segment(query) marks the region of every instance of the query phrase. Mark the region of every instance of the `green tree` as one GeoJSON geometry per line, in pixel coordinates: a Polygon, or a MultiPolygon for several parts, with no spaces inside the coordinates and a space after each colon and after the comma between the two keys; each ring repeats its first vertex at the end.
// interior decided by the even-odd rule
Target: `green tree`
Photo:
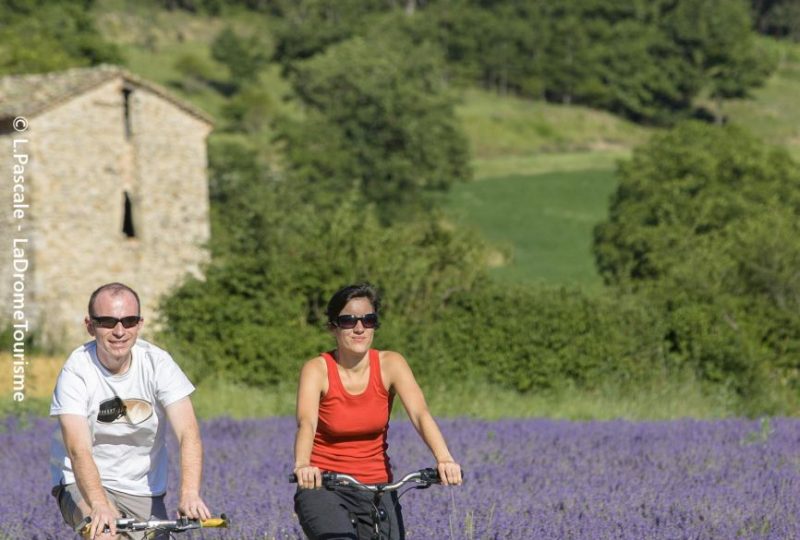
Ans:
{"type": "Polygon", "coordinates": [[[323,51],[329,46],[363,33],[369,26],[373,14],[385,13],[392,9],[391,4],[382,0],[291,0],[285,4],[274,27],[276,44],[273,59],[281,64],[286,72],[291,71],[294,61],[307,59],[323,51]]]}
{"type": "Polygon", "coordinates": [[[759,32],[777,37],[784,37],[800,42],[800,5],[794,0],[751,0],[753,14],[755,25],[759,32]]]}
{"type": "Polygon", "coordinates": [[[9,74],[35,73],[105,63],[122,63],[122,56],[117,46],[104,40],[95,27],[91,9],[94,3],[90,0],[77,0],[55,3],[38,0],[2,0],[0,4],[0,73],[9,74]]]}
{"type": "Polygon", "coordinates": [[[599,269],[609,283],[625,283],[659,279],[692,250],[698,238],[723,228],[730,223],[761,212],[766,203],[800,209],[799,176],[795,165],[785,151],[769,147],[734,126],[712,127],[695,122],[688,122],[664,134],[656,136],[644,146],[635,151],[632,159],[620,166],[620,184],[611,202],[609,220],[595,228],[595,253],[599,269]]]}
{"type": "Polygon", "coordinates": [[[595,251],[599,267],[609,283],[637,293],[663,317],[668,354],[672,365],[688,368],[706,380],[730,386],[741,394],[751,413],[780,410],[780,400],[798,389],[800,361],[800,290],[795,265],[800,263],[800,237],[797,233],[800,210],[800,171],[783,149],[773,149],[739,129],[687,123],[653,139],[620,168],[620,186],[612,200],[609,219],[595,230],[595,251]]]}
{"type": "Polygon", "coordinates": [[[330,47],[323,53],[298,64],[291,80],[296,96],[305,107],[306,117],[299,121],[286,121],[281,129],[289,169],[295,179],[314,185],[322,204],[336,203],[340,193],[345,193],[354,186],[361,191],[366,199],[376,204],[383,221],[388,222],[431,207],[435,195],[446,191],[452,183],[469,179],[467,143],[454,114],[454,102],[443,80],[438,49],[425,44],[416,46],[392,36],[388,38],[353,39],[330,47]]]}
{"type": "Polygon", "coordinates": [[[742,0],[681,0],[664,11],[660,23],[661,27],[681,51],[682,56],[694,75],[695,85],[693,96],[705,91],[716,103],[716,115],[718,120],[722,120],[721,103],[722,98],[743,97],[751,89],[760,85],[776,66],[776,59],[772,58],[756,43],[750,14],[747,4],[742,0]]]}
{"type": "Polygon", "coordinates": [[[484,251],[479,242],[469,235],[443,227],[437,219],[389,228],[380,225],[376,211],[355,191],[351,191],[336,208],[325,211],[306,201],[298,185],[263,174],[254,152],[231,142],[216,149],[212,157],[213,260],[206,270],[204,281],[189,279],[163,303],[162,313],[169,330],[162,336],[192,376],[198,379],[221,374],[249,384],[262,385],[295,379],[301,361],[330,346],[330,339],[324,331],[324,308],[330,294],[344,283],[367,280],[378,283],[385,293],[388,336],[408,335],[406,323],[426,320],[453,295],[472,288],[482,280],[484,251]]]}
{"type": "Polygon", "coordinates": [[[225,27],[215,38],[211,46],[211,53],[213,58],[227,67],[230,73],[233,83],[238,86],[250,81],[257,79],[261,70],[266,66],[269,58],[266,45],[257,36],[241,37],[230,27],[225,27]]]}
{"type": "Polygon", "coordinates": [[[457,80],[468,83],[476,83],[500,93],[512,92],[523,95],[541,97],[544,89],[544,46],[550,29],[540,2],[498,2],[485,4],[471,0],[452,0],[434,3],[413,19],[413,25],[441,46],[448,64],[448,69],[457,80]]]}

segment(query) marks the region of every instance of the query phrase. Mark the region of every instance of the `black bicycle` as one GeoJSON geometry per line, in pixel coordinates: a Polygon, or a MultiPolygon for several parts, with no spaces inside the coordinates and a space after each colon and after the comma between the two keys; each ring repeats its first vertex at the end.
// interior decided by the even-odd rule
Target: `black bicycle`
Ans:
{"type": "MultiPolygon", "coordinates": [[[[329,490],[350,491],[362,491],[372,493],[373,497],[371,503],[370,517],[372,525],[372,531],[371,540],[383,540],[380,523],[388,518],[380,505],[382,497],[386,493],[399,490],[404,487],[408,488],[398,494],[398,499],[407,492],[414,489],[425,489],[435,484],[441,484],[441,479],[437,470],[433,468],[425,468],[405,475],[399,480],[391,483],[365,484],[348,474],[329,472],[322,472],[322,487],[329,490]]],[[[295,474],[290,474],[289,478],[292,483],[298,482],[295,474]]]]}

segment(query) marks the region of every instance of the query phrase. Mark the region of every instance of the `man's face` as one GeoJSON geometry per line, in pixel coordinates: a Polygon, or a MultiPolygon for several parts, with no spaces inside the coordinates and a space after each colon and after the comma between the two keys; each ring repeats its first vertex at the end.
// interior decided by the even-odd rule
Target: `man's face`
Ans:
{"type": "Polygon", "coordinates": [[[139,315],[139,307],[135,297],[129,291],[120,291],[115,294],[111,291],[103,291],[96,297],[91,314],[85,318],[85,322],[88,333],[96,339],[98,356],[103,365],[113,373],[125,372],[129,366],[130,352],[137,339],[140,330],[143,324],[143,320],[139,320],[136,324],[126,329],[122,322],[117,322],[113,328],[103,328],[95,319],[105,317],[120,319],[128,317],[135,317],[139,315]]]}

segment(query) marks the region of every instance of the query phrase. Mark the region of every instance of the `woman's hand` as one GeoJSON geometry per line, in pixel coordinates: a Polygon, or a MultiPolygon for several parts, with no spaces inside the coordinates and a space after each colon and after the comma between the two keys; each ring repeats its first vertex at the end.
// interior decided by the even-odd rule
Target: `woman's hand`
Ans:
{"type": "Polygon", "coordinates": [[[318,467],[307,465],[309,466],[301,466],[295,467],[294,472],[297,478],[297,484],[302,489],[312,489],[321,487],[322,485],[321,471],[318,467]]]}
{"type": "Polygon", "coordinates": [[[461,468],[459,464],[452,460],[438,461],[437,468],[441,481],[442,485],[462,485],[462,479],[461,468]]]}

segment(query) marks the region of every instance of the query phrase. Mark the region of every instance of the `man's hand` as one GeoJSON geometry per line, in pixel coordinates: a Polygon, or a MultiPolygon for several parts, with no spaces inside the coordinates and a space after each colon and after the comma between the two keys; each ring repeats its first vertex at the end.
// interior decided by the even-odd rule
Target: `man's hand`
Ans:
{"type": "Polygon", "coordinates": [[[181,492],[179,499],[178,508],[179,515],[188,517],[192,519],[199,519],[203,520],[210,519],[211,515],[207,507],[197,492],[181,492]]]}
{"type": "Polygon", "coordinates": [[[106,502],[93,505],[89,515],[91,519],[89,531],[87,538],[114,538],[116,534],[116,519],[121,516],[118,510],[110,503],[106,502]],[[110,531],[104,534],[105,525],[109,527],[110,531]]]}

